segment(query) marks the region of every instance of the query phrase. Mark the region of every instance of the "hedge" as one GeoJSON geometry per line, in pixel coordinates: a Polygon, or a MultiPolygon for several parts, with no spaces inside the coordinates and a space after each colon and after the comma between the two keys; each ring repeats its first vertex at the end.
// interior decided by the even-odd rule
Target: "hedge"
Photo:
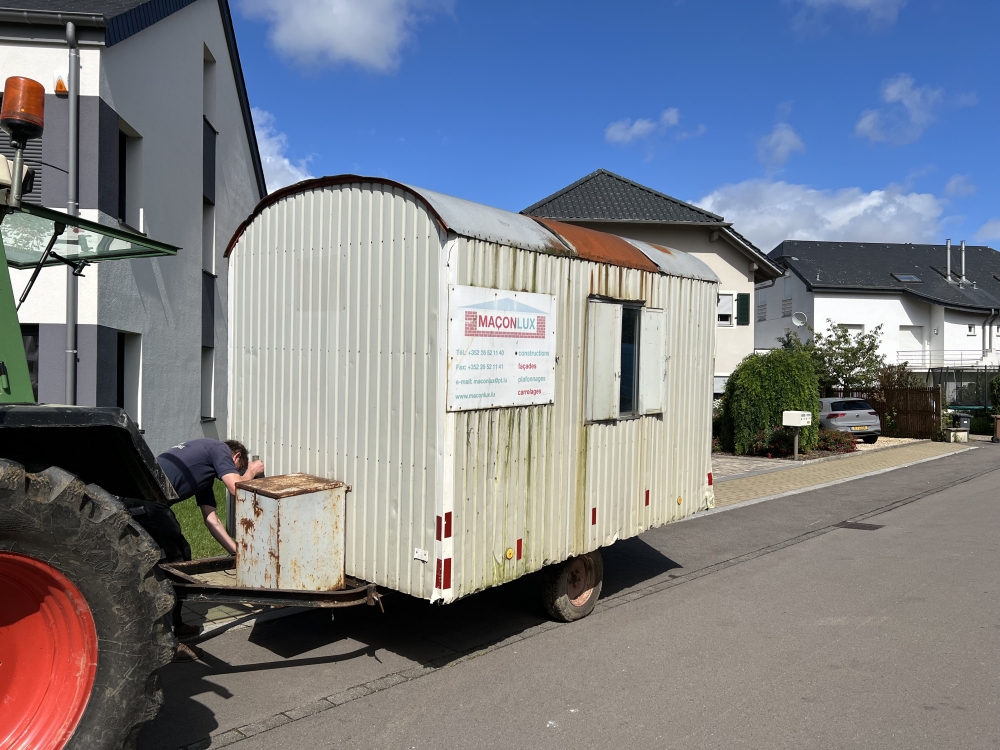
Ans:
{"type": "Polygon", "coordinates": [[[779,349],[762,354],[753,354],[745,358],[736,368],[728,379],[722,400],[720,438],[723,449],[738,454],[749,454],[761,437],[761,433],[768,433],[781,428],[783,410],[811,411],[813,415],[811,426],[802,428],[800,438],[800,450],[811,450],[817,447],[819,414],[818,381],[812,361],[807,352],[779,349]]]}

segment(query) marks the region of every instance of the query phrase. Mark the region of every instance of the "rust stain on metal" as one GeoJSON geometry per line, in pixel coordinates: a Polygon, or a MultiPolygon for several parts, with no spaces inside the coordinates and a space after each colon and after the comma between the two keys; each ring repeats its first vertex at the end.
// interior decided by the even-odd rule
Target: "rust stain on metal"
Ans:
{"type": "Polygon", "coordinates": [[[242,518],[239,522],[244,534],[248,535],[252,534],[254,527],[254,521],[248,518],[242,518]]]}
{"type": "Polygon", "coordinates": [[[660,269],[638,249],[625,240],[614,235],[556,221],[534,217],[536,221],[557,234],[576,250],[577,255],[582,259],[623,267],[658,273],[660,269]]]}
{"type": "Polygon", "coordinates": [[[646,243],[654,248],[668,255],[673,256],[676,252],[665,246],[660,245],[652,243],[646,243]]]}
{"type": "Polygon", "coordinates": [[[269,498],[278,499],[342,487],[342,482],[322,478],[306,474],[287,474],[244,481],[237,484],[237,488],[249,490],[269,498]]]}

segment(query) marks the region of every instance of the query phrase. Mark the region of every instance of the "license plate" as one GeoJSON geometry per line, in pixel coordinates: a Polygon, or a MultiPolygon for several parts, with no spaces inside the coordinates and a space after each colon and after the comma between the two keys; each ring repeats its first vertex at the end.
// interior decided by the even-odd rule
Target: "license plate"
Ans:
{"type": "Polygon", "coordinates": [[[852,426],[851,429],[853,431],[867,431],[869,427],[865,426],[852,426]]]}

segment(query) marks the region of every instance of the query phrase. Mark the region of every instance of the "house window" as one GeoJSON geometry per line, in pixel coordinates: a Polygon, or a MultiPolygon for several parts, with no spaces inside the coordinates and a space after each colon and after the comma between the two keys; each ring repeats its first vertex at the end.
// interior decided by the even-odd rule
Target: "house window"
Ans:
{"type": "Polygon", "coordinates": [[[116,405],[124,410],[133,421],[138,425],[141,419],[141,357],[142,347],[140,334],[119,331],[117,335],[117,388],[116,405]]]}
{"type": "Polygon", "coordinates": [[[202,347],[201,368],[201,417],[203,421],[215,420],[214,410],[214,347],[202,347]]]}
{"type": "Polygon", "coordinates": [[[717,318],[717,322],[718,326],[733,326],[733,318],[734,295],[730,293],[726,293],[718,295],[717,318]]]}
{"type": "Polygon", "coordinates": [[[587,356],[585,407],[587,421],[608,421],[663,412],[666,368],[666,315],[664,310],[644,308],[640,304],[591,300],[588,305],[587,356]]]}
{"type": "Polygon", "coordinates": [[[842,324],[843,328],[847,329],[848,333],[853,337],[861,336],[864,332],[864,324],[842,324]]]}
{"type": "Polygon", "coordinates": [[[117,217],[119,221],[141,232],[146,230],[143,226],[141,187],[142,183],[142,138],[135,131],[120,119],[119,125],[118,160],[118,196],[117,217]]]}
{"type": "Polygon", "coordinates": [[[739,326],[746,326],[750,325],[750,296],[747,292],[736,295],[736,324],[739,326]]]}
{"type": "Polygon", "coordinates": [[[757,289],[757,295],[756,318],[757,322],[762,322],[766,321],[767,316],[766,289],[757,289]]]}

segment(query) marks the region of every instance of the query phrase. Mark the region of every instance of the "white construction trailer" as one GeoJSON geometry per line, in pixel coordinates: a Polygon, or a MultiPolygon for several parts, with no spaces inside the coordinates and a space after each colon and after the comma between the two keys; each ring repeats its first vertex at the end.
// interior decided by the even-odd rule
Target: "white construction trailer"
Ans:
{"type": "Polygon", "coordinates": [[[718,279],[704,263],[681,252],[552,221],[540,220],[379,178],[344,175],[307,180],[267,196],[237,231],[229,245],[230,431],[265,459],[269,474],[304,473],[346,483],[343,560],[330,561],[352,578],[444,604],[546,567],[546,606],[557,619],[575,620],[593,610],[603,574],[599,548],[712,507],[711,410],[718,279]]]}

